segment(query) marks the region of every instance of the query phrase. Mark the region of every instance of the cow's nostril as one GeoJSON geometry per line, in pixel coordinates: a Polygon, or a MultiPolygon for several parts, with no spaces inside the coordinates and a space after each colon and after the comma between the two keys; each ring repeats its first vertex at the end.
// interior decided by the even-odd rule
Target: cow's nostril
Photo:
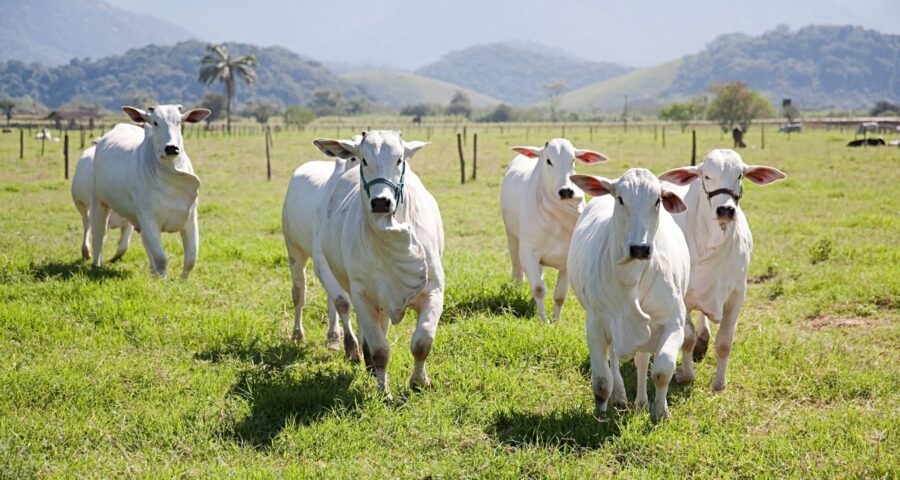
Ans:
{"type": "Polygon", "coordinates": [[[730,206],[720,206],[716,208],[716,213],[718,217],[722,218],[726,218],[733,219],[735,214],[735,208],[730,206]]]}
{"type": "Polygon", "coordinates": [[[631,257],[639,259],[646,259],[650,257],[651,251],[651,247],[648,245],[631,245],[629,249],[629,253],[631,257]]]}
{"type": "Polygon", "coordinates": [[[572,199],[574,195],[574,191],[572,189],[568,188],[561,188],[558,193],[561,199],[572,199]]]}
{"type": "Polygon", "coordinates": [[[391,211],[392,203],[391,199],[385,198],[375,198],[370,201],[371,207],[373,212],[378,213],[386,213],[391,211]]]}
{"type": "Polygon", "coordinates": [[[167,145],[165,148],[165,153],[168,155],[178,155],[180,151],[179,147],[175,145],[167,145]]]}

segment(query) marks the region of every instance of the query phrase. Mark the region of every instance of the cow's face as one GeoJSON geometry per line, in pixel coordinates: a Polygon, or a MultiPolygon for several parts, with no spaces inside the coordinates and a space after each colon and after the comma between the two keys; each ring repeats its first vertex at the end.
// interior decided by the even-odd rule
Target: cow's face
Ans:
{"type": "Polygon", "coordinates": [[[359,161],[361,194],[369,212],[378,217],[391,217],[403,200],[405,189],[404,183],[409,160],[427,143],[418,141],[404,142],[399,131],[370,131],[362,134],[358,141],[346,140],[317,139],[313,143],[326,154],[350,160],[355,158],[359,161]]]}
{"type": "Polygon", "coordinates": [[[660,175],[660,179],[679,185],[686,185],[695,181],[701,182],[703,200],[709,205],[711,212],[711,219],[717,222],[723,230],[734,221],[739,201],[743,194],[742,179],[746,178],[759,185],[765,185],[786,178],[785,174],[772,167],[747,165],[736,151],[728,149],[720,149],[711,151],[699,166],[674,169],[660,175]]]}
{"type": "Polygon", "coordinates": [[[640,168],[634,168],[628,170],[623,176],[614,181],[586,175],[574,175],[571,180],[591,196],[611,195],[615,202],[613,220],[614,235],[618,236],[616,243],[623,249],[619,252],[620,264],[635,260],[645,260],[650,258],[655,237],[658,227],[661,207],[672,213],[680,213],[688,209],[680,198],[673,192],[663,188],[657,178],[648,170],[640,168]]]}
{"type": "Polygon", "coordinates": [[[171,159],[181,155],[184,150],[183,139],[181,132],[181,122],[194,123],[202,121],[212,112],[204,108],[194,109],[182,114],[182,105],[161,105],[156,107],[150,107],[146,111],[133,107],[126,106],[122,109],[135,123],[144,124],[145,130],[149,129],[156,157],[160,159],[171,159]]]}
{"type": "Polygon", "coordinates": [[[545,144],[544,148],[516,146],[511,149],[530,158],[537,158],[536,169],[540,179],[540,183],[543,194],[549,198],[565,202],[580,203],[584,197],[583,191],[568,178],[575,174],[575,165],[576,159],[587,164],[592,164],[606,161],[607,157],[601,153],[574,148],[570,141],[563,139],[553,139],[545,144]]]}

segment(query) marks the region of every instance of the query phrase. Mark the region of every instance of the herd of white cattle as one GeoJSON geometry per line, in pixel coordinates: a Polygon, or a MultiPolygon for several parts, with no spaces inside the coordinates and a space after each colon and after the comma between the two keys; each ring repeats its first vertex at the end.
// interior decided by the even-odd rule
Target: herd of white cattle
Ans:
{"type": "MultiPolygon", "coordinates": [[[[553,139],[541,147],[518,147],[501,186],[501,205],[515,282],[527,277],[540,320],[546,319],[543,267],[554,267],[559,273],[551,318],[558,319],[570,284],[586,313],[586,331],[591,360],[592,388],[598,413],[627,403],[619,362],[635,359],[637,376],[636,409],[648,405],[646,386],[651,353],[654,361],[650,376],[657,390],[649,412],[654,423],[668,416],[666,392],[673,375],[678,383],[694,382],[694,364],[705,356],[710,336],[708,319],[720,325],[715,341],[717,370],[712,389],[724,390],[738,315],[743,304],[752,247],[750,228],[740,206],[743,178],[763,186],[787,177],[773,167],[748,165],[732,150],[712,150],[699,165],[674,169],[657,176],[642,168],[630,168],[618,180],[575,174],[576,160],[589,165],[608,160],[602,153],[575,148],[567,139],[553,139]],[[676,370],[678,349],[683,352],[681,366],[676,370]],[[699,313],[696,327],[689,316],[692,311],[699,313]]],[[[432,383],[425,368],[443,308],[445,281],[442,264],[444,233],[438,204],[411,168],[410,161],[427,143],[403,140],[397,131],[369,131],[349,139],[317,139],[312,143],[333,161],[311,161],[294,170],[283,205],[282,219],[291,275],[295,318],[292,338],[304,341],[303,317],[307,263],[310,258],[327,295],[329,325],[327,341],[330,348],[340,348],[341,337],[347,358],[357,363],[362,356],[380,391],[390,397],[386,368],[391,354],[386,332],[412,307],[419,317],[410,345],[415,364],[408,386],[416,390],[432,383]],[[354,333],[350,319],[351,305],[357,314],[359,337],[354,333]]],[[[184,247],[183,279],[190,274],[198,255],[197,195],[200,184],[184,147],[180,124],[201,122],[210,112],[202,108],[184,112],[179,104],[146,109],[122,107],[135,124],[119,124],[83,153],[71,184],[73,200],[83,220],[82,256],[101,267],[103,242],[109,227],[123,230],[113,262],[126,253],[133,229],[140,232],[154,275],[167,276],[167,257],[161,242],[161,232],[180,232],[184,247]]]]}

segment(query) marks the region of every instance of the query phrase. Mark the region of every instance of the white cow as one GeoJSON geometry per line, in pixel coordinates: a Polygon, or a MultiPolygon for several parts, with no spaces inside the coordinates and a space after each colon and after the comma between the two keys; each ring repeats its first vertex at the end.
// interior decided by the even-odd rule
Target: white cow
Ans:
{"type": "Polygon", "coordinates": [[[411,341],[411,350],[415,363],[409,383],[411,388],[425,387],[431,383],[425,368],[425,361],[431,350],[444,302],[444,276],[441,259],[444,247],[443,227],[437,203],[411,169],[409,161],[426,143],[417,141],[405,142],[396,131],[371,131],[364,133],[361,143],[345,140],[318,139],[313,143],[322,150],[345,159],[356,157],[361,163],[359,167],[347,170],[334,186],[327,208],[323,208],[314,242],[315,263],[327,268],[326,275],[319,275],[327,289],[331,275],[349,295],[358,320],[366,366],[374,373],[379,390],[390,397],[386,371],[391,348],[386,336],[390,324],[400,322],[409,307],[418,312],[418,323],[411,341]]]}
{"type": "Polygon", "coordinates": [[[571,180],[593,198],[578,221],[572,239],[568,268],[574,293],[586,311],[586,331],[591,360],[592,387],[598,412],[605,412],[610,397],[617,404],[625,404],[624,384],[617,363],[634,357],[637,368],[637,389],[635,405],[641,407],[647,404],[646,380],[650,353],[655,354],[651,376],[657,389],[650,413],[653,422],[668,417],[666,396],[669,383],[674,373],[679,349],[683,340],[686,311],[683,299],[688,284],[689,259],[684,237],[670,214],[683,212],[686,206],[675,193],[663,187],[654,175],[646,169],[631,169],[615,181],[584,175],[573,175],[571,180]]]}
{"type": "Polygon", "coordinates": [[[143,127],[127,124],[119,124],[101,138],[95,151],[93,193],[91,207],[92,238],[95,267],[102,264],[102,248],[110,212],[115,211],[131,223],[140,233],[150,261],[151,271],[162,277],[166,277],[168,260],[161,239],[161,232],[180,232],[184,248],[184,262],[182,278],[187,278],[197,259],[199,240],[199,231],[197,225],[197,194],[200,182],[185,151],[181,130],[181,122],[198,123],[211,113],[206,109],[196,109],[183,113],[180,105],[163,105],[145,110],[127,106],[122,109],[134,122],[143,123],[143,127]]]}
{"type": "Polygon", "coordinates": [[[575,159],[587,164],[594,164],[608,160],[605,155],[587,150],[575,149],[568,139],[552,139],[543,148],[518,146],[511,149],[521,154],[513,159],[506,173],[501,186],[501,206],[508,242],[514,281],[521,283],[523,275],[527,276],[540,320],[546,321],[545,298],[546,286],[543,280],[543,266],[556,268],[559,273],[554,296],[553,320],[558,320],[568,289],[566,263],[572,231],[585,205],[583,192],[569,180],[569,176],[575,173],[575,159]]]}
{"type": "MultiPolygon", "coordinates": [[[[93,189],[93,164],[96,147],[92,146],[84,151],[75,169],[71,190],[73,201],[82,218],[83,226],[83,235],[81,249],[83,260],[91,260],[90,229],[90,208],[93,189]]],[[[117,250],[110,262],[114,262],[125,254],[130,244],[133,227],[129,222],[114,212],[110,212],[108,228],[121,228],[121,234],[117,250]]]]}
{"type": "MultiPolygon", "coordinates": [[[[302,320],[302,313],[305,303],[306,277],[306,265],[309,258],[313,256],[313,244],[318,216],[321,207],[327,207],[327,198],[336,182],[347,169],[354,167],[359,164],[352,156],[348,161],[337,157],[335,161],[313,161],[305,163],[295,170],[288,187],[283,206],[282,215],[283,231],[292,279],[292,294],[295,310],[295,319],[292,338],[302,342],[305,337],[302,320]]],[[[350,323],[348,295],[341,289],[336,295],[327,295],[329,327],[327,341],[330,348],[336,348],[343,331],[337,322],[338,312],[335,306],[335,300],[342,305],[341,318],[343,324],[344,344],[347,357],[354,361],[359,361],[359,347],[350,323]]],[[[351,141],[358,143],[362,137],[356,135],[351,141]]],[[[334,155],[323,149],[330,156],[334,155]]]]}
{"type": "Polygon", "coordinates": [[[668,171],[660,175],[660,179],[689,188],[680,189],[689,211],[675,220],[684,233],[690,253],[691,277],[685,300],[688,310],[700,311],[697,333],[689,317],[686,322],[682,364],[675,379],[680,383],[691,383],[695,377],[693,361],[701,361],[707,350],[710,334],[707,318],[721,324],[716,337],[717,374],[712,384],[713,391],[720,391],[726,387],[726,367],[732,348],[738,315],[744,301],[747,275],[752,249],[752,235],[746,219],[738,203],[743,194],[742,177],[760,185],[765,185],[786,178],[785,174],[771,167],[746,165],[737,152],[727,149],[711,151],[699,166],[684,167],[668,171]]]}

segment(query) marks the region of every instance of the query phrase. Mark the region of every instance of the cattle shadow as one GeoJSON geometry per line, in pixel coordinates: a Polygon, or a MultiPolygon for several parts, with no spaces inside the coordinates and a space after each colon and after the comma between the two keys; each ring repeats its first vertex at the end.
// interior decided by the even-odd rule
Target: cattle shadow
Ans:
{"type": "Polygon", "coordinates": [[[316,371],[297,379],[290,370],[273,370],[256,368],[243,372],[228,395],[240,397],[249,403],[250,413],[231,427],[227,434],[240,444],[263,450],[271,448],[274,440],[287,425],[309,425],[337,411],[348,410],[358,416],[358,406],[363,398],[362,394],[350,388],[355,376],[351,371],[316,371]]]}
{"type": "Polygon", "coordinates": [[[61,280],[66,281],[76,276],[82,276],[91,281],[99,282],[105,280],[124,279],[131,276],[131,271],[107,267],[95,267],[88,262],[77,260],[68,262],[52,261],[37,263],[31,263],[28,269],[28,274],[38,281],[57,280],[61,280]]]}
{"type": "Polygon", "coordinates": [[[284,341],[274,344],[264,345],[259,338],[245,339],[234,337],[230,337],[194,355],[195,359],[218,363],[231,359],[247,362],[269,369],[282,369],[288,366],[308,359],[310,354],[308,349],[296,342],[284,341]]]}
{"type": "MultiPolygon", "coordinates": [[[[686,385],[679,385],[675,380],[674,374],[669,384],[667,395],[669,406],[675,405],[686,402],[692,395],[696,384],[698,380],[696,378],[694,383],[686,385]]],[[[626,393],[629,402],[633,402],[636,389],[636,368],[633,361],[629,361],[624,363],[620,362],[620,371],[622,375],[626,393]]],[[[579,370],[582,376],[586,381],[590,382],[591,376],[591,371],[590,358],[588,354],[584,359],[579,366],[579,370]]],[[[649,400],[652,401],[655,393],[655,386],[652,380],[648,377],[647,384],[647,389],[649,400]]],[[[652,369],[653,359],[651,356],[651,361],[648,371],[648,375],[652,369]]]]}
{"type": "Polygon", "coordinates": [[[501,444],[518,447],[525,446],[549,447],[569,452],[575,450],[588,450],[600,448],[610,440],[620,436],[622,428],[636,416],[629,411],[610,408],[606,414],[599,418],[583,409],[569,409],[544,413],[538,413],[514,410],[500,413],[496,415],[486,433],[501,444]]]}
{"type": "Polygon", "coordinates": [[[512,284],[504,284],[498,290],[492,291],[484,289],[475,293],[467,293],[459,296],[455,295],[449,305],[445,308],[444,316],[449,319],[463,318],[479,312],[494,315],[510,315],[520,318],[533,318],[536,314],[535,304],[530,294],[524,289],[512,284]]]}

